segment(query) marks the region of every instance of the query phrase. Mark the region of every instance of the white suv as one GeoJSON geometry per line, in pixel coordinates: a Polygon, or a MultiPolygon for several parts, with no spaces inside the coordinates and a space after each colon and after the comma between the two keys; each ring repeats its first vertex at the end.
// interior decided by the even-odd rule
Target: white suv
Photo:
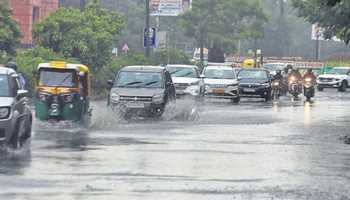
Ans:
{"type": "Polygon", "coordinates": [[[317,80],[318,88],[319,91],[323,91],[324,88],[336,88],[339,90],[337,91],[345,92],[348,87],[349,87],[350,79],[350,67],[335,67],[328,72],[324,74],[319,76],[317,80]]]}

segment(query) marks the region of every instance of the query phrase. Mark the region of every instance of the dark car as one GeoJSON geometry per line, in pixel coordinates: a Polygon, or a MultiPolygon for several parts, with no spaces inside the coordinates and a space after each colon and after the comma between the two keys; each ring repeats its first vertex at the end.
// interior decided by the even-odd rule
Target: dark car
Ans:
{"type": "Polygon", "coordinates": [[[120,70],[114,81],[108,81],[112,86],[109,98],[109,106],[122,117],[127,119],[134,115],[137,115],[149,117],[161,117],[168,103],[176,100],[176,91],[170,74],[164,67],[154,66],[128,66],[120,70]]]}
{"type": "Polygon", "coordinates": [[[263,98],[267,101],[271,100],[271,79],[270,75],[268,71],[263,69],[242,69],[238,74],[238,78],[240,82],[239,86],[240,90],[240,93],[241,97],[256,98],[263,98]]]}
{"type": "Polygon", "coordinates": [[[27,99],[28,91],[21,89],[22,88],[18,74],[14,70],[6,68],[0,66],[0,142],[2,145],[6,145],[13,148],[18,148],[22,146],[27,139],[31,137],[32,119],[32,115],[30,109],[27,104],[27,99]]]}

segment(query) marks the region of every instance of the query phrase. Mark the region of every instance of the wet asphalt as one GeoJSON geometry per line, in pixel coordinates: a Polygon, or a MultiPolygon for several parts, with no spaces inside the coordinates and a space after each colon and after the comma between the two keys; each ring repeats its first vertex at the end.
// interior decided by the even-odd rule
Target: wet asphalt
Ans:
{"type": "MultiPolygon", "coordinates": [[[[105,109],[105,102],[94,103],[94,117],[92,129],[88,130],[66,128],[64,124],[53,127],[36,123],[32,140],[21,150],[4,150],[0,155],[0,200],[47,200],[88,200],[92,199],[115,200],[181,200],[206,199],[210,200],[257,199],[286,199],[290,200],[315,199],[345,200],[350,199],[350,146],[339,139],[350,133],[350,93],[339,93],[335,91],[319,92],[313,102],[308,103],[301,99],[294,102],[284,96],[279,102],[267,103],[257,100],[244,100],[238,105],[233,105],[227,102],[208,102],[201,107],[197,121],[190,121],[180,117],[153,121],[149,119],[136,119],[128,123],[114,120],[112,114],[105,109]]],[[[189,110],[185,105],[180,111],[189,110]]]]}

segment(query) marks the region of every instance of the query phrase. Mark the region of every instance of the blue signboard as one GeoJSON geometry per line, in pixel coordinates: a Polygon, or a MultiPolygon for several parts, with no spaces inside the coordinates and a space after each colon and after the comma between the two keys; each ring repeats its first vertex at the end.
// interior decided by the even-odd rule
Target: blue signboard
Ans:
{"type": "Polygon", "coordinates": [[[149,33],[145,27],[144,32],[144,47],[147,48],[145,47],[150,47],[155,48],[156,46],[156,28],[150,28],[149,31],[149,33]],[[148,44],[147,43],[148,40],[148,44]],[[148,39],[147,38],[148,36],[148,39]]]}

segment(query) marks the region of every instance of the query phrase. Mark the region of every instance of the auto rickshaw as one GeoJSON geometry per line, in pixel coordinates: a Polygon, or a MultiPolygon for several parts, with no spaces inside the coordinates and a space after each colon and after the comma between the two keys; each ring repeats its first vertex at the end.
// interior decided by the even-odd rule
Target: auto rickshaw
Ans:
{"type": "Polygon", "coordinates": [[[35,73],[36,81],[35,110],[36,118],[42,121],[71,121],[81,123],[85,126],[90,125],[91,113],[92,111],[89,104],[90,84],[90,75],[89,68],[81,64],[71,64],[59,61],[55,61],[48,63],[40,63],[35,73]]]}

